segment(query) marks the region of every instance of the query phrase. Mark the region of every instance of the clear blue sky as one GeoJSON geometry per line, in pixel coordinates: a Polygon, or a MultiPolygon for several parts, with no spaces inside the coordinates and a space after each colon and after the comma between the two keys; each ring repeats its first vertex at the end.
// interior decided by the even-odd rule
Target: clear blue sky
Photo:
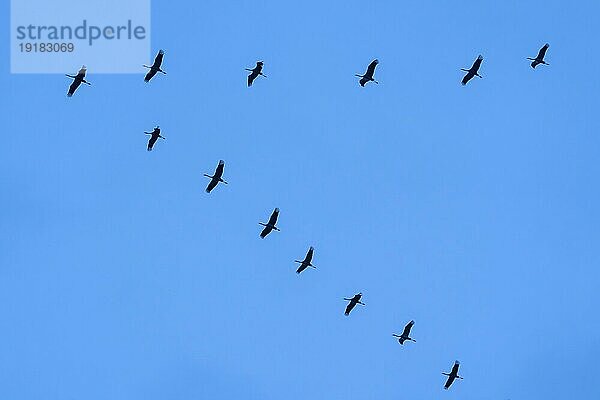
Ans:
{"type": "MultiPolygon", "coordinates": [[[[139,75],[95,75],[89,64],[91,87],[81,87],[71,100],[64,96],[70,80],[60,75],[10,75],[8,57],[0,65],[2,132],[0,162],[0,398],[13,400],[120,399],[502,399],[600,398],[597,367],[600,354],[599,284],[600,148],[598,105],[600,58],[597,53],[599,3],[595,1],[452,1],[340,1],[171,2],[154,0],[152,10],[152,50],[165,49],[165,75],[144,85],[142,67],[139,75]],[[219,159],[224,159],[227,184],[206,195],[204,173],[212,173],[219,159]],[[376,75],[381,84],[360,88],[355,77],[375,57],[381,60],[376,75]],[[274,207],[280,207],[280,231],[261,241],[259,221],[265,221],[274,207]],[[460,68],[469,67],[479,53],[485,57],[479,78],[462,87],[460,68]],[[264,60],[267,77],[247,89],[245,69],[259,60],[264,60]],[[457,359],[464,379],[445,392],[442,373],[457,359]],[[416,342],[401,346],[390,336],[412,318],[416,342]],[[295,263],[313,245],[317,269],[295,275],[295,263]],[[167,139],[147,153],[145,131],[158,123],[167,139]],[[345,318],[343,298],[360,291],[366,304],[345,318]],[[549,67],[530,68],[528,60],[547,41],[549,67]]],[[[8,28],[0,30],[5,57],[8,53],[8,28]]],[[[1,16],[8,25],[9,7],[4,1],[1,16]]]]}

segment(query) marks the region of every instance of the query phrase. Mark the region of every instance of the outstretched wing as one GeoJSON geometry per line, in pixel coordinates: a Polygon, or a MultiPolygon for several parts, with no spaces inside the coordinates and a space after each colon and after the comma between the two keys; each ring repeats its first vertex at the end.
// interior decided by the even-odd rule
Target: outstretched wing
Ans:
{"type": "Polygon", "coordinates": [[[206,192],[209,193],[216,187],[219,181],[218,178],[212,178],[207,187],[206,188],[206,192]]]}
{"type": "Polygon", "coordinates": [[[260,236],[260,237],[264,239],[272,230],[273,229],[269,226],[265,226],[263,230],[261,231],[260,236]]]}
{"type": "Polygon", "coordinates": [[[150,69],[145,76],[144,80],[145,82],[149,82],[157,73],[157,70],[155,69],[150,69]]]}
{"type": "Polygon", "coordinates": [[[410,334],[410,332],[414,324],[414,322],[412,319],[405,327],[402,335],[408,337],[410,334]]]}
{"type": "Polygon", "coordinates": [[[156,56],[152,67],[157,69],[161,67],[163,60],[164,55],[164,51],[161,49],[156,56]]]}
{"type": "Polygon", "coordinates": [[[460,364],[458,361],[455,361],[455,362],[452,368],[451,374],[456,376],[457,374],[458,376],[458,372],[460,364]]]}
{"type": "Polygon", "coordinates": [[[375,70],[375,69],[379,62],[377,58],[370,63],[368,67],[365,75],[368,76],[373,77],[375,70]]]}
{"type": "Polygon", "coordinates": [[[479,69],[483,60],[483,58],[480,54],[477,59],[474,62],[472,66],[471,71],[476,72],[474,73],[478,72],[479,69]]]}
{"type": "Polygon", "coordinates": [[[473,64],[472,68],[471,66],[471,71],[474,71],[472,72],[477,73],[478,70],[479,72],[479,67],[481,67],[481,63],[483,60],[483,56],[482,58],[481,53],[477,58],[473,64]]]}
{"type": "Polygon", "coordinates": [[[248,76],[247,83],[248,83],[248,87],[252,86],[253,81],[258,77],[259,73],[255,68],[248,76]]]}
{"type": "Polygon", "coordinates": [[[279,210],[278,208],[275,208],[269,219],[269,220],[268,224],[274,226],[276,223],[278,218],[279,210]]]}
{"type": "Polygon", "coordinates": [[[223,174],[224,166],[224,161],[220,159],[219,163],[216,168],[214,175],[217,180],[221,178],[223,174]]]}
{"type": "Polygon", "coordinates": [[[303,264],[302,262],[296,271],[296,273],[300,274],[303,271],[307,268],[307,265],[304,261],[303,264]]]}
{"type": "Polygon", "coordinates": [[[455,379],[455,376],[453,375],[449,375],[446,382],[445,381],[444,389],[449,389],[449,388],[452,384],[455,379]]]}
{"type": "Polygon", "coordinates": [[[313,256],[314,248],[311,246],[308,250],[308,251],[305,258],[304,262],[309,263],[311,263],[313,256]]]}
{"type": "Polygon", "coordinates": [[[543,60],[545,56],[546,52],[549,47],[549,45],[547,42],[539,51],[537,56],[536,59],[541,60],[543,60]]]}
{"type": "Polygon", "coordinates": [[[357,304],[353,301],[350,301],[350,302],[347,306],[345,310],[345,314],[347,317],[355,306],[357,304]]]}
{"type": "Polygon", "coordinates": [[[81,82],[81,80],[77,78],[75,78],[69,87],[69,89],[67,95],[69,97],[70,97],[75,93],[76,89],[80,86],[81,82]]]}
{"type": "Polygon", "coordinates": [[[156,142],[158,138],[158,136],[156,135],[152,135],[149,140],[147,147],[147,150],[150,151],[152,150],[154,145],[156,142]]]}
{"type": "Polygon", "coordinates": [[[461,83],[463,86],[465,85],[475,76],[474,73],[470,72],[467,72],[467,73],[463,78],[461,82],[461,83]]]}

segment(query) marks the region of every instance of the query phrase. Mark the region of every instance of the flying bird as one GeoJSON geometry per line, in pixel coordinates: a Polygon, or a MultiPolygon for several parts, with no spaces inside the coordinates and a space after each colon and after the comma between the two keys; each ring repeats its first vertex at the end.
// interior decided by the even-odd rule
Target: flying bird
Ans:
{"type": "Polygon", "coordinates": [[[447,380],[444,386],[444,389],[448,390],[456,378],[461,379],[462,381],[463,377],[458,376],[458,372],[460,364],[458,361],[455,361],[451,371],[450,373],[441,373],[444,375],[448,376],[447,380]]]}
{"type": "Polygon", "coordinates": [[[461,70],[467,72],[467,73],[464,77],[461,82],[463,86],[467,84],[474,76],[478,76],[479,78],[483,78],[482,77],[478,72],[479,69],[483,60],[483,58],[480,54],[477,59],[474,62],[471,68],[467,69],[461,68],[461,70]]]}
{"type": "Polygon", "coordinates": [[[266,79],[266,75],[263,74],[262,71],[264,63],[262,61],[258,61],[253,69],[247,68],[246,69],[247,71],[251,71],[252,72],[248,75],[247,82],[248,87],[252,86],[253,82],[259,75],[265,77],[266,79]]]}
{"type": "Polygon", "coordinates": [[[151,136],[148,143],[147,148],[148,152],[152,150],[154,145],[158,139],[159,138],[166,139],[160,133],[161,131],[159,127],[160,126],[156,126],[152,132],[143,132],[146,134],[151,136]]]}
{"type": "Polygon", "coordinates": [[[549,43],[546,43],[539,51],[537,56],[534,58],[527,57],[528,60],[532,60],[531,65],[531,67],[535,69],[537,65],[541,64],[548,65],[550,65],[548,63],[544,61],[544,59],[546,52],[549,47],[549,43]]]}
{"type": "Polygon", "coordinates": [[[348,316],[352,310],[357,304],[364,305],[366,305],[365,304],[361,302],[362,293],[357,293],[359,294],[355,294],[352,298],[344,298],[344,300],[349,301],[349,303],[346,307],[344,315],[348,316]]]}
{"type": "Polygon", "coordinates": [[[296,273],[300,274],[304,270],[309,267],[316,269],[316,267],[312,264],[312,260],[314,251],[314,248],[311,246],[308,250],[308,251],[303,261],[296,260],[293,262],[300,263],[300,265],[297,270],[296,273]]]}
{"type": "Polygon", "coordinates": [[[78,75],[72,75],[66,74],[66,76],[73,79],[73,81],[69,87],[68,91],[67,96],[70,97],[74,94],[78,87],[83,83],[88,84],[86,85],[90,85],[92,84],[85,80],[86,72],[87,70],[85,65],[82,66],[82,67],[77,74],[78,75]]]}
{"type": "Polygon", "coordinates": [[[207,175],[209,174],[204,174],[205,177],[211,178],[211,180],[206,188],[206,192],[209,193],[216,187],[219,182],[226,184],[228,183],[222,179],[223,172],[224,166],[224,161],[220,160],[216,168],[213,176],[207,175]]]}
{"type": "Polygon", "coordinates": [[[415,342],[417,341],[411,338],[410,337],[410,332],[414,324],[414,320],[411,320],[404,328],[404,329],[401,335],[393,334],[394,337],[398,338],[399,344],[403,345],[405,341],[411,341],[415,342]]]}
{"type": "Polygon", "coordinates": [[[280,229],[276,227],[276,223],[278,218],[279,212],[279,208],[275,208],[270,217],[268,223],[258,223],[264,227],[260,234],[260,237],[264,239],[272,230],[280,231],[280,229]]]}
{"type": "Polygon", "coordinates": [[[380,83],[373,78],[376,66],[377,66],[379,62],[377,58],[368,65],[367,70],[364,75],[356,74],[354,75],[361,78],[359,82],[359,83],[363,88],[367,82],[373,81],[377,84],[380,83]]]}
{"type": "Polygon", "coordinates": [[[143,65],[144,67],[149,69],[148,73],[145,75],[144,82],[148,82],[159,72],[166,75],[166,72],[161,69],[161,67],[163,60],[164,55],[164,51],[161,49],[156,56],[152,65],[152,66],[143,65]]]}

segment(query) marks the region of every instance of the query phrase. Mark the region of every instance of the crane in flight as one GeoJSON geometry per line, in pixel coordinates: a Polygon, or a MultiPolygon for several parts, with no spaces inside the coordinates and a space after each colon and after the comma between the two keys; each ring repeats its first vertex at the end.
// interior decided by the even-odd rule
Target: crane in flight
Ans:
{"type": "Polygon", "coordinates": [[[475,61],[470,69],[466,69],[462,68],[461,70],[467,72],[467,73],[463,78],[461,82],[462,86],[466,85],[474,76],[481,78],[483,77],[478,73],[480,67],[483,60],[483,58],[480,54],[475,61]]]}
{"type": "Polygon", "coordinates": [[[252,86],[253,82],[259,75],[265,77],[267,76],[262,73],[263,65],[264,65],[263,61],[258,61],[253,69],[247,68],[246,67],[246,71],[252,72],[248,75],[247,82],[248,87],[252,86]]]}
{"type": "Polygon", "coordinates": [[[448,377],[444,386],[444,389],[448,390],[456,378],[463,380],[463,377],[459,376],[458,373],[459,368],[460,364],[458,361],[455,361],[451,371],[450,373],[441,373],[444,375],[448,377]]]}
{"type": "Polygon", "coordinates": [[[154,61],[152,65],[152,66],[143,65],[143,67],[148,68],[149,70],[145,76],[144,81],[148,82],[159,72],[166,75],[166,72],[161,69],[162,64],[164,55],[164,51],[161,49],[155,57],[154,61]]]}
{"type": "Polygon", "coordinates": [[[305,258],[301,261],[297,260],[293,261],[300,264],[296,272],[297,273],[299,274],[307,268],[310,267],[316,269],[316,267],[312,264],[312,260],[314,251],[314,248],[311,246],[308,250],[306,255],[305,258]]]}
{"type": "Polygon", "coordinates": [[[397,338],[399,342],[402,346],[403,345],[405,341],[411,341],[415,342],[417,341],[410,337],[410,333],[412,328],[414,324],[414,320],[411,320],[404,328],[404,329],[401,335],[395,334],[392,335],[397,338]]]}
{"type": "Polygon", "coordinates": [[[76,75],[72,75],[66,74],[66,76],[73,79],[73,81],[69,87],[67,95],[68,97],[72,97],[75,92],[79,86],[83,83],[88,85],[92,85],[85,78],[87,70],[85,65],[83,65],[76,75]]]}
{"type": "Polygon", "coordinates": [[[364,75],[356,74],[355,75],[355,76],[360,77],[359,83],[363,88],[367,82],[374,81],[377,85],[379,82],[374,79],[374,75],[375,69],[379,62],[378,59],[374,59],[368,66],[366,71],[364,75]]]}
{"type": "Polygon", "coordinates": [[[549,65],[548,63],[544,61],[545,54],[549,47],[549,43],[546,43],[539,51],[536,57],[532,58],[528,57],[527,59],[533,61],[531,62],[531,66],[534,70],[535,69],[537,65],[541,64],[545,65],[549,65]]]}
{"type": "Polygon", "coordinates": [[[224,161],[220,160],[217,166],[213,175],[204,174],[205,177],[211,178],[211,180],[206,188],[206,192],[209,193],[216,187],[219,182],[226,184],[228,183],[222,179],[223,172],[224,168],[224,161]]]}
{"type": "Polygon", "coordinates": [[[355,294],[352,298],[344,298],[345,301],[349,301],[348,305],[346,307],[344,315],[348,316],[354,307],[358,304],[362,305],[366,305],[362,302],[361,303],[362,293],[358,292],[360,293],[355,294]]]}
{"type": "Polygon", "coordinates": [[[260,234],[260,237],[264,239],[272,230],[280,231],[280,229],[276,227],[276,225],[279,213],[279,208],[275,208],[270,217],[268,223],[258,223],[264,227],[260,234]]]}
{"type": "Polygon", "coordinates": [[[150,135],[151,135],[149,140],[148,142],[147,149],[148,151],[152,151],[154,145],[159,138],[164,139],[166,138],[161,135],[161,131],[159,127],[160,126],[156,126],[152,132],[144,132],[145,134],[150,135]]]}

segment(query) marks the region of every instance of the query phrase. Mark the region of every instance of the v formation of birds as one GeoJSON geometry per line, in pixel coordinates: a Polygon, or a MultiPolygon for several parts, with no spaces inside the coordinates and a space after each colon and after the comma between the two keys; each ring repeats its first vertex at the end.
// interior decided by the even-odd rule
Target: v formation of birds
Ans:
{"type": "MultiPolygon", "coordinates": [[[[225,164],[223,160],[219,160],[213,175],[203,174],[210,179],[205,192],[210,193],[219,183],[228,184],[223,178],[225,164]]],[[[143,65],[148,71],[144,78],[147,83],[158,73],[167,74],[162,68],[165,51],[159,50],[151,66],[143,65]]],[[[259,235],[263,240],[273,231],[281,231],[276,225],[279,215],[279,208],[274,208],[267,223],[259,222],[263,228],[259,235]]],[[[87,70],[86,66],[82,66],[77,75],[65,75],[73,79],[67,93],[68,98],[72,96],[81,84],[92,85],[85,79],[87,70]]],[[[475,60],[470,68],[461,68],[466,73],[460,83],[464,86],[474,77],[482,78],[478,71],[484,59],[480,54],[475,60]]],[[[375,59],[368,65],[365,74],[354,74],[360,78],[359,85],[363,88],[368,82],[380,83],[373,78],[379,60],[375,59]]],[[[246,68],[250,73],[247,77],[247,86],[251,87],[258,77],[267,77],[263,72],[264,62],[259,60],[253,68],[246,68]]],[[[294,260],[299,266],[295,273],[299,274],[308,268],[316,268],[312,263],[314,249],[311,245],[303,260],[294,260]]],[[[416,322],[412,320],[405,325],[402,334],[392,334],[402,346],[407,341],[417,342],[410,336],[411,330],[416,322]]],[[[458,373],[460,362],[455,361],[449,373],[443,373],[447,378],[443,388],[448,390],[456,379],[463,379],[458,373]]],[[[549,65],[544,59],[549,46],[546,42],[540,49],[536,57],[527,57],[531,62],[530,66],[534,69],[540,64],[549,65]]],[[[344,298],[348,303],[343,313],[348,317],[356,305],[366,305],[361,301],[363,293],[359,292],[350,298],[344,298]]],[[[160,126],[156,126],[152,132],[143,132],[150,136],[146,150],[151,151],[158,139],[166,139],[161,134],[160,126]]]]}

